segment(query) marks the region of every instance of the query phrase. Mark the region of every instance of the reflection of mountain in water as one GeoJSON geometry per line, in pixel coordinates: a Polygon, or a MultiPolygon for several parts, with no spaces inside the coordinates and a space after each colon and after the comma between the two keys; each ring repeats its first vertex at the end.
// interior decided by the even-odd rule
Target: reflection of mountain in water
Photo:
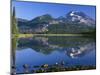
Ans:
{"type": "Polygon", "coordinates": [[[20,38],[18,42],[18,50],[22,50],[22,48],[31,48],[36,51],[44,54],[49,54],[56,50],[57,51],[61,52],[65,52],[66,54],[72,58],[85,55],[87,53],[93,51],[91,50],[95,50],[95,43],[92,42],[96,41],[92,38],[86,37],[73,37],[59,36],[60,37],[54,36],[51,36],[47,37],[39,37],[25,38],[20,38]]]}
{"type": "Polygon", "coordinates": [[[86,45],[75,48],[71,48],[70,50],[66,51],[66,53],[69,57],[74,58],[80,57],[83,56],[92,51],[95,50],[95,43],[88,43],[90,44],[86,44],[86,45]]]}
{"type": "Polygon", "coordinates": [[[31,38],[23,38],[19,39],[18,44],[19,42],[18,48],[21,50],[20,48],[31,48],[36,51],[39,52],[43,53],[44,54],[50,54],[54,49],[58,48],[60,48],[56,45],[49,44],[48,39],[49,38],[41,37],[35,37],[31,38]]]}

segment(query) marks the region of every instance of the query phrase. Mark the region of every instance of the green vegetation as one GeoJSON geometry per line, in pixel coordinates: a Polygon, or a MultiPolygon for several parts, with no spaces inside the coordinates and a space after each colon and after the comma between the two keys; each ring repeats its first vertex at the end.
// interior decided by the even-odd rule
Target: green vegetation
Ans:
{"type": "Polygon", "coordinates": [[[90,33],[94,32],[95,28],[93,27],[88,26],[83,24],[84,25],[80,24],[74,24],[69,23],[65,24],[55,24],[48,27],[48,32],[45,32],[49,34],[49,33],[60,34],[79,34],[86,33],[90,33]]]}
{"type": "Polygon", "coordinates": [[[14,34],[18,34],[18,30],[17,23],[15,15],[15,8],[13,8],[13,12],[12,19],[12,26],[11,24],[12,30],[13,35],[14,34]]]}

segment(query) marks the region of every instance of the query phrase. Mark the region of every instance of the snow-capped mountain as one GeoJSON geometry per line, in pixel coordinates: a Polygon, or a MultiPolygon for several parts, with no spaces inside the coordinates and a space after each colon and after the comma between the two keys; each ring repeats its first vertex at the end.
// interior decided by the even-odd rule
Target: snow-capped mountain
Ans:
{"type": "Polygon", "coordinates": [[[18,26],[21,34],[22,33],[56,33],[60,34],[65,33],[63,34],[70,33],[84,33],[89,32],[87,33],[94,32],[95,32],[95,26],[96,28],[95,21],[96,20],[94,20],[84,13],[83,12],[73,11],[69,11],[71,12],[67,13],[67,15],[58,17],[59,18],[54,18],[52,15],[48,14],[46,14],[39,16],[36,17],[31,20],[28,21],[23,19],[19,19],[17,20],[18,22],[18,26]]]}
{"type": "Polygon", "coordinates": [[[82,12],[75,11],[71,11],[65,16],[67,17],[67,21],[72,22],[79,23],[80,24],[84,24],[90,26],[94,26],[95,24],[95,20],[94,20],[84,13],[82,12]]]}

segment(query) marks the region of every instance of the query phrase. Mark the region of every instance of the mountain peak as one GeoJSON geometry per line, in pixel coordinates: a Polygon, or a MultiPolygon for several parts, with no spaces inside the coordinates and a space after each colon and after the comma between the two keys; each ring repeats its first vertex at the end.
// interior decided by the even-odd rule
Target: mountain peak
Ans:
{"type": "Polygon", "coordinates": [[[67,17],[67,21],[78,23],[86,24],[87,25],[95,25],[95,20],[94,20],[90,17],[85,14],[84,12],[76,11],[71,11],[65,16],[67,17]]]}
{"type": "Polygon", "coordinates": [[[68,13],[70,14],[68,15],[73,16],[77,16],[86,17],[87,15],[82,12],[78,11],[72,11],[68,13]]]}

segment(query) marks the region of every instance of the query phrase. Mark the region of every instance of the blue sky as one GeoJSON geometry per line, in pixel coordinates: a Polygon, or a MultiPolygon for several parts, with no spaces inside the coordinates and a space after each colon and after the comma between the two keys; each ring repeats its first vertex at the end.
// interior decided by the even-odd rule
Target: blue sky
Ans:
{"type": "Polygon", "coordinates": [[[41,3],[29,2],[13,1],[12,4],[12,6],[14,6],[16,10],[16,16],[17,18],[21,18],[25,19],[30,20],[38,16],[46,14],[49,14],[56,18],[60,16],[64,16],[69,12],[73,10],[75,11],[79,11],[83,12],[92,18],[95,19],[95,15],[96,11],[94,10],[96,10],[95,6],[91,6],[77,5],[65,4],[61,4],[47,3],[41,3]]]}

